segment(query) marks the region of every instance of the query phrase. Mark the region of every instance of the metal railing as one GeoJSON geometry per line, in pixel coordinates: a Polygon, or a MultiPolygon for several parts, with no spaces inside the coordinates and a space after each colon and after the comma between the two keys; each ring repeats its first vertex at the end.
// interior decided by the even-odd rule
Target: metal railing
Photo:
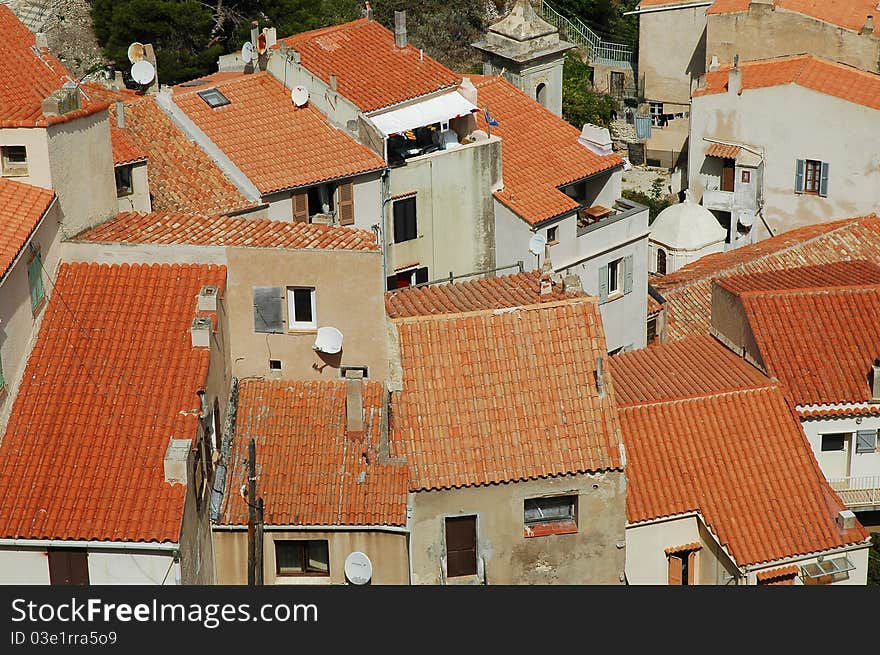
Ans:
{"type": "Polygon", "coordinates": [[[481,271],[477,271],[465,274],[455,275],[451,271],[447,277],[437,279],[413,285],[410,287],[421,287],[441,283],[453,283],[454,280],[478,276],[514,268],[518,268],[519,273],[524,273],[524,262],[521,260],[514,264],[481,271]]]}
{"type": "Polygon", "coordinates": [[[605,41],[578,18],[570,19],[562,15],[544,0],[540,0],[540,13],[545,20],[556,27],[569,40],[585,50],[589,54],[590,60],[602,63],[622,64],[633,64],[633,52],[631,47],[625,44],[614,43],[605,41]]]}
{"type": "Polygon", "coordinates": [[[856,477],[843,477],[829,478],[828,482],[848,507],[853,508],[873,506],[880,506],[880,476],[864,476],[856,477]]]}

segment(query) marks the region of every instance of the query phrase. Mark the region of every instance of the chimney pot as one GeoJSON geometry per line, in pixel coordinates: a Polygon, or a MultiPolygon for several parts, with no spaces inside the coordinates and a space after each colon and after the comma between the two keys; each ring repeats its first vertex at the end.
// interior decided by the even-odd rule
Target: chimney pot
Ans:
{"type": "Polygon", "coordinates": [[[164,473],[165,481],[171,484],[180,483],[187,484],[188,480],[188,462],[189,456],[192,450],[192,443],[190,439],[172,439],[167,447],[164,459],[164,473]]]}
{"type": "Polygon", "coordinates": [[[337,87],[338,83],[337,76],[334,74],[330,74],[329,81],[330,90],[335,93],[337,91],[337,87]]]}
{"type": "Polygon", "coordinates": [[[191,343],[192,347],[210,347],[210,337],[213,325],[210,317],[197,317],[193,319],[191,326],[191,343]]]}
{"type": "Polygon", "coordinates": [[[399,48],[404,48],[407,44],[406,17],[406,11],[394,11],[394,22],[395,46],[399,48]]]}
{"type": "Polygon", "coordinates": [[[362,12],[362,16],[367,18],[368,20],[372,20],[372,10],[370,2],[365,2],[365,6],[362,12]]]}
{"type": "Polygon", "coordinates": [[[345,371],[346,385],[346,429],[349,434],[354,433],[362,433],[364,430],[363,411],[363,371],[356,369],[349,369],[345,371]]]}
{"type": "Polygon", "coordinates": [[[846,509],[848,510],[840,510],[836,518],[838,526],[841,530],[846,530],[855,528],[856,520],[856,516],[853,511],[846,509]]]}
{"type": "Polygon", "coordinates": [[[717,55],[712,55],[711,60],[709,66],[709,71],[717,71],[720,65],[719,60],[717,55]]]}
{"type": "Polygon", "coordinates": [[[44,32],[36,32],[35,35],[36,40],[36,44],[38,48],[44,48],[48,49],[48,43],[46,35],[44,32]]]}
{"type": "Polygon", "coordinates": [[[216,311],[217,305],[218,287],[206,285],[201,288],[198,298],[197,307],[198,311],[216,311]]]}
{"type": "Polygon", "coordinates": [[[862,34],[872,34],[874,30],[874,19],[873,15],[867,15],[864,25],[861,31],[862,34]]]}
{"type": "Polygon", "coordinates": [[[732,94],[741,94],[742,90],[742,71],[738,65],[738,54],[734,59],[733,67],[728,72],[728,92],[732,94]]]}

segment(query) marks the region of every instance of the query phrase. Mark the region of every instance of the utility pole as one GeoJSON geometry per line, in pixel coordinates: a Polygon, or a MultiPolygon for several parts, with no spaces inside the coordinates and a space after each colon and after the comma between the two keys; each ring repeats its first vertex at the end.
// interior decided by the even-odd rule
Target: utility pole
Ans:
{"type": "Polygon", "coordinates": [[[256,464],[255,441],[252,437],[249,446],[248,473],[248,489],[247,493],[248,515],[248,586],[254,586],[257,584],[256,579],[257,563],[256,565],[256,512],[257,508],[256,491],[256,464]]]}

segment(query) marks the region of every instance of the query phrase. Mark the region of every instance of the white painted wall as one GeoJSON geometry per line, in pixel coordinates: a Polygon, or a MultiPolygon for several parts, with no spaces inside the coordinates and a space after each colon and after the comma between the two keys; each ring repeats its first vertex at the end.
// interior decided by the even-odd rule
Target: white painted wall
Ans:
{"type": "MultiPolygon", "coordinates": [[[[826,559],[834,559],[846,556],[857,567],[848,573],[848,578],[830,583],[834,586],[866,585],[869,550],[868,545],[844,552],[828,553],[823,554],[826,559]]],[[[818,560],[818,556],[813,556],[790,561],[773,563],[767,566],[750,570],[747,576],[747,584],[752,585],[757,584],[757,576],[759,572],[773,569],[792,564],[802,567],[818,560]]],[[[799,577],[794,580],[794,585],[801,585],[802,581],[799,577]]]]}
{"type": "Polygon", "coordinates": [[[860,430],[875,430],[880,429],[880,417],[872,416],[861,417],[861,422],[857,424],[857,417],[802,420],[802,425],[814,454],[820,467],[825,475],[830,476],[825,467],[827,453],[821,453],[821,435],[836,433],[851,433],[849,461],[850,475],[854,477],[871,476],[877,476],[880,482],[880,452],[866,453],[859,454],[855,452],[855,431],[860,430]]]}
{"type": "Polygon", "coordinates": [[[658,257],[658,250],[663,249],[666,253],[666,275],[676,271],[685,265],[695,260],[707,255],[724,251],[724,240],[720,240],[713,244],[709,244],[698,250],[681,250],[673,249],[660,242],[649,240],[649,248],[648,257],[649,265],[648,270],[653,273],[657,273],[658,257]]]}
{"type": "Polygon", "coordinates": [[[110,551],[91,551],[88,555],[89,579],[91,585],[127,585],[131,584],[150,585],[178,585],[179,565],[174,565],[171,553],[141,553],[129,551],[114,552],[110,551]]]}
{"type": "Polygon", "coordinates": [[[7,128],[0,130],[0,145],[22,145],[26,147],[28,162],[28,175],[10,178],[18,181],[47,189],[52,189],[52,175],[49,160],[49,151],[47,130],[40,128],[7,128]]]}
{"type": "Polygon", "coordinates": [[[701,541],[696,515],[653,523],[626,525],[626,574],[628,585],[668,585],[668,561],[664,549],[701,541]]]}
{"type": "Polygon", "coordinates": [[[45,551],[35,550],[15,550],[8,548],[0,548],[0,585],[49,585],[49,577],[48,558],[45,551]]]}

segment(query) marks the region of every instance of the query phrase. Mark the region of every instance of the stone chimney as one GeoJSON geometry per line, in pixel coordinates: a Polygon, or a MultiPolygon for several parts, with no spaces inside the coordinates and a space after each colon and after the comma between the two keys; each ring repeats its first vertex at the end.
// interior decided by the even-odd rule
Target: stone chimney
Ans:
{"type": "Polygon", "coordinates": [[[733,66],[728,73],[728,93],[740,95],[742,91],[742,70],[739,68],[738,63],[739,56],[737,54],[734,58],[733,66]]]}
{"type": "Polygon", "coordinates": [[[348,434],[357,433],[363,433],[364,429],[364,422],[363,417],[364,413],[363,402],[363,374],[362,370],[350,369],[345,372],[346,384],[346,429],[348,434]]]}
{"type": "Polygon", "coordinates": [[[273,47],[277,42],[277,31],[275,27],[264,27],[262,31],[265,36],[266,40],[266,44],[267,48],[273,47]]]}
{"type": "Polygon", "coordinates": [[[193,319],[191,326],[191,343],[192,347],[210,347],[210,338],[213,325],[211,317],[197,317],[193,319]]]}
{"type": "Polygon", "coordinates": [[[406,11],[394,11],[394,24],[395,46],[399,48],[404,48],[407,44],[406,19],[406,11]]]}
{"type": "Polygon", "coordinates": [[[41,49],[48,49],[48,43],[47,38],[45,33],[41,32],[36,32],[35,35],[36,42],[36,46],[41,49]]]}
{"type": "Polygon", "coordinates": [[[874,19],[873,15],[868,15],[862,28],[860,33],[869,35],[873,33],[874,29],[874,19]]]}
{"type": "Polygon", "coordinates": [[[55,91],[42,101],[42,113],[46,115],[62,115],[81,109],[81,98],[78,85],[74,82],[66,82],[62,88],[55,91]]]}
{"type": "Polygon", "coordinates": [[[870,402],[875,403],[880,403],[880,357],[874,359],[874,361],[869,374],[871,389],[871,398],[870,402]]]}
{"type": "Polygon", "coordinates": [[[192,443],[190,439],[172,439],[167,447],[164,459],[164,473],[165,481],[172,485],[176,483],[188,484],[188,464],[189,456],[192,450],[192,443]]]}
{"type": "Polygon", "coordinates": [[[125,128],[125,121],[124,102],[121,100],[116,100],[115,104],[116,112],[117,127],[123,129],[125,128]]]}
{"type": "Polygon", "coordinates": [[[604,385],[603,357],[601,354],[597,359],[596,366],[597,364],[596,373],[595,371],[597,388],[599,398],[603,398],[605,394],[604,385]]]}

